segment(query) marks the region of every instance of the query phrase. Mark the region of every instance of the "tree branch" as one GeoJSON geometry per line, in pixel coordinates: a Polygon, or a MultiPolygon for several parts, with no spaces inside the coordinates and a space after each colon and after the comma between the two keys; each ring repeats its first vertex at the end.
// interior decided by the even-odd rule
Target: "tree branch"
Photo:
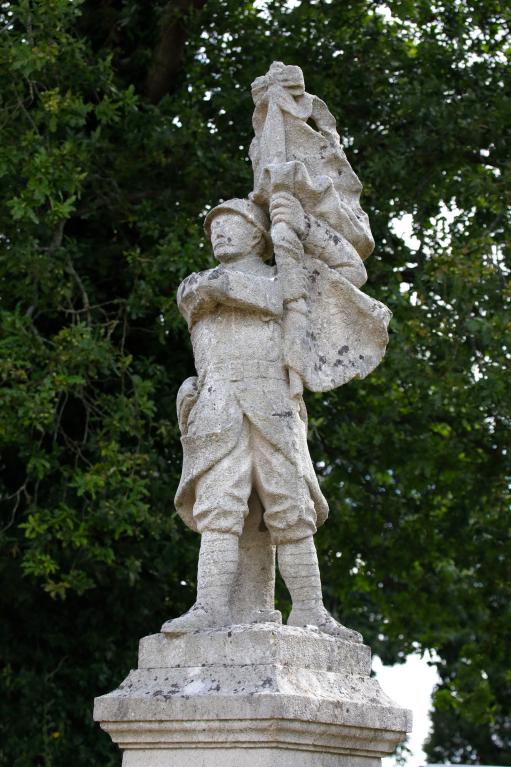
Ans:
{"type": "Polygon", "coordinates": [[[145,90],[147,96],[152,103],[158,103],[165,94],[171,89],[172,81],[181,67],[187,35],[187,20],[195,10],[202,10],[207,0],[171,0],[164,9],[160,23],[160,32],[159,39],[154,51],[153,59],[148,72],[145,90]]]}

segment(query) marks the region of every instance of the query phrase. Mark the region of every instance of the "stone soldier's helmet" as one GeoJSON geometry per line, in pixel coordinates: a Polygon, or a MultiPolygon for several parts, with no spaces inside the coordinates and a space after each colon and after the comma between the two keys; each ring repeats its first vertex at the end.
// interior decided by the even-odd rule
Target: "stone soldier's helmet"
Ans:
{"type": "Polygon", "coordinates": [[[204,230],[208,238],[211,239],[211,224],[213,220],[217,215],[225,213],[236,213],[251,223],[263,236],[265,244],[265,249],[263,253],[263,259],[268,260],[272,258],[273,252],[273,246],[269,230],[270,226],[269,218],[263,208],[249,199],[234,198],[221,203],[212,209],[207,215],[204,221],[204,230]]]}

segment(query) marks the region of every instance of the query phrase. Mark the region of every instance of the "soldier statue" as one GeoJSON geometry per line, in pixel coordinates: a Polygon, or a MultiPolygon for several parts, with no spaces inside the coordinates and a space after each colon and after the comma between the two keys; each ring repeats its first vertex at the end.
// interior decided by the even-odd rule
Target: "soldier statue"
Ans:
{"type": "Polygon", "coordinates": [[[375,248],[367,217],[359,205],[361,186],[343,154],[333,120],[324,103],[304,91],[302,70],[275,62],[267,75],[253,84],[255,138],[251,149],[255,187],[248,199],[231,199],[216,206],[206,217],[205,230],[220,266],[188,276],[178,288],[178,305],[190,331],[197,374],[182,385],[177,403],[183,448],[183,471],[176,497],[176,509],[187,525],[201,534],[196,603],[187,613],[166,623],[162,630],[170,635],[232,625],[231,598],[238,571],[240,539],[254,494],[262,509],[262,522],[277,553],[278,568],[293,600],[287,625],[308,626],[352,642],[362,642],[362,635],[338,623],[323,606],[319,567],[313,536],[328,516],[328,506],[320,488],[307,445],[307,418],[302,389],[325,392],[353,378],[366,376],[381,360],[387,340],[386,328],[391,312],[360,290],[367,277],[363,261],[375,248]],[[306,123],[312,117],[315,128],[306,123]]]}

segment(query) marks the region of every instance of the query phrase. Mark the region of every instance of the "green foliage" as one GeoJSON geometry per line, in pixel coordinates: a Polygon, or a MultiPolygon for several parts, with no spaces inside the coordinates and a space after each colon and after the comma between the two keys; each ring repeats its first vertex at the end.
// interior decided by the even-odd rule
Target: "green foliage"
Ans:
{"type": "Polygon", "coordinates": [[[331,509],[331,520],[317,536],[328,603],[390,663],[417,649],[436,649],[442,681],[434,700],[434,730],[427,749],[430,759],[508,764],[511,757],[511,702],[507,653],[510,631],[509,304],[510,75],[507,67],[509,14],[504,3],[447,0],[434,7],[422,0],[341,0],[271,4],[269,10],[241,0],[213,0],[182,18],[187,40],[182,66],[169,78],[167,95],[156,105],[145,95],[166,4],[23,0],[1,6],[0,187],[3,203],[0,224],[0,362],[1,642],[0,765],[119,764],[116,750],[91,722],[92,697],[115,686],[134,663],[136,640],[192,604],[196,538],[178,521],[170,503],[179,477],[181,457],[174,406],[176,389],[193,368],[187,332],[174,304],[175,288],[188,272],[212,265],[200,231],[203,211],[223,197],[245,195],[250,187],[251,81],[276,58],[303,66],[308,89],[327,100],[365,190],[364,205],[371,219],[378,249],[369,262],[368,291],[395,311],[388,355],[373,376],[325,396],[310,396],[311,446],[331,509]],[[412,223],[416,243],[401,239],[396,220],[412,223]]]}

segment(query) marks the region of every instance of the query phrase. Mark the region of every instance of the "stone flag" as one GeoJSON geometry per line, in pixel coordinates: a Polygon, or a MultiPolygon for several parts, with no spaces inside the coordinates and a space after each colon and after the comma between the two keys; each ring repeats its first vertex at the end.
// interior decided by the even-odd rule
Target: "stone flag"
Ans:
{"type": "MultiPolygon", "coordinates": [[[[280,192],[289,193],[299,200],[308,217],[308,226],[325,226],[326,238],[339,249],[340,258],[354,249],[363,260],[372,252],[374,245],[367,216],[360,206],[361,183],[351,167],[342,149],[334,118],[322,100],[306,92],[301,68],[274,62],[266,75],[256,79],[251,87],[255,108],[253,116],[254,137],[250,149],[254,175],[254,188],[251,198],[260,205],[269,206],[274,195],[280,192]]],[[[364,378],[381,362],[388,341],[387,326],[392,313],[382,303],[368,297],[339,272],[326,264],[318,252],[308,253],[307,242],[302,242],[291,234],[276,236],[272,230],[277,266],[283,273],[289,260],[301,261],[307,285],[307,300],[299,304],[290,301],[286,326],[287,361],[290,369],[301,379],[302,385],[313,391],[326,391],[344,384],[354,378],[364,378]]]]}

